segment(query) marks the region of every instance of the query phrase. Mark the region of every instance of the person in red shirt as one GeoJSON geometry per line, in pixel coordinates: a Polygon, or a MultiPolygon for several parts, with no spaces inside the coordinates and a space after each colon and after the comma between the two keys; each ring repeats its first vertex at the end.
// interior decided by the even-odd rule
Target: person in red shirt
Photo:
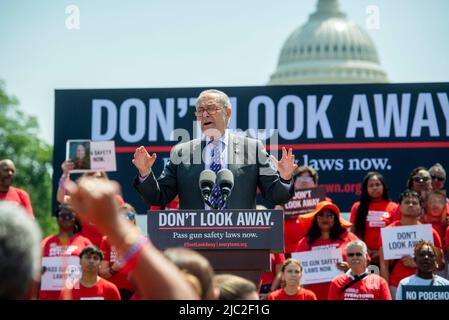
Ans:
{"type": "Polygon", "coordinates": [[[33,209],[31,205],[31,201],[29,196],[27,192],[21,189],[13,187],[12,183],[16,173],[16,169],[13,161],[8,159],[0,160],[0,201],[8,201],[15,202],[19,204],[27,210],[29,216],[34,219],[33,209]]]}
{"type": "MultiPolygon", "coordinates": [[[[43,258],[50,257],[55,257],[62,268],[67,263],[65,257],[69,257],[71,256],[78,257],[84,248],[92,244],[90,240],[78,234],[79,228],[79,224],[76,219],[71,207],[67,204],[59,205],[56,215],[57,223],[60,231],[55,235],[51,235],[42,240],[41,245],[43,258]]],[[[39,300],[58,300],[62,289],[62,285],[60,290],[41,290],[39,296],[39,300]]],[[[41,288],[45,285],[42,281],[41,288]]]]}
{"type": "Polygon", "coordinates": [[[391,296],[388,284],[383,278],[376,274],[369,272],[367,268],[370,258],[366,244],[360,240],[356,240],[349,243],[346,248],[346,255],[348,264],[350,268],[346,273],[335,278],[331,283],[329,290],[328,300],[391,300],[391,296]]]}
{"type": "Polygon", "coordinates": [[[80,255],[80,262],[82,274],[79,281],[75,281],[71,287],[66,286],[66,287],[62,292],[60,296],[60,300],[120,300],[120,294],[116,286],[112,283],[98,276],[100,263],[103,258],[103,254],[101,250],[92,245],[84,248],[80,255]]]}
{"type": "MultiPolygon", "coordinates": [[[[118,287],[122,300],[129,300],[136,290],[129,279],[130,273],[122,271],[122,263],[120,258],[118,255],[116,247],[110,245],[106,236],[102,240],[100,247],[105,258],[101,262],[99,275],[115,284],[118,287]]],[[[130,204],[126,203],[119,208],[120,215],[124,218],[128,220],[136,226],[136,211],[130,204]]]]}
{"type": "Polygon", "coordinates": [[[369,172],[364,178],[362,184],[360,201],[354,203],[351,210],[350,221],[353,224],[351,230],[355,234],[366,243],[372,263],[379,265],[379,254],[378,247],[380,235],[380,229],[390,224],[392,215],[396,210],[398,205],[390,200],[386,184],[383,176],[377,172],[369,172]]]}
{"type": "Polygon", "coordinates": [[[284,283],[284,287],[273,292],[268,295],[267,300],[317,300],[315,293],[311,291],[300,286],[300,282],[303,272],[303,267],[301,263],[295,259],[289,258],[284,263],[281,269],[282,275],[282,279],[284,283]]]}
{"type": "MultiPolygon", "coordinates": [[[[397,260],[385,260],[383,256],[382,242],[382,238],[380,238],[379,252],[380,260],[380,274],[389,284],[392,297],[396,297],[396,290],[398,285],[401,280],[415,273],[416,271],[416,263],[411,255],[407,255],[397,260]]],[[[400,202],[399,210],[401,214],[401,219],[390,224],[387,228],[401,226],[422,224],[418,220],[423,210],[423,206],[421,197],[416,191],[410,190],[406,190],[400,195],[399,204],[400,202]]],[[[432,228],[434,245],[442,250],[442,241],[436,230],[432,228]]]]}
{"type": "Polygon", "coordinates": [[[258,288],[259,296],[261,300],[265,300],[268,294],[269,293],[279,288],[280,287],[281,273],[281,268],[285,261],[285,254],[270,253],[270,260],[271,272],[263,272],[260,280],[258,288]]]}
{"type": "MultiPolygon", "coordinates": [[[[63,172],[62,176],[60,178],[57,191],[57,201],[61,203],[65,203],[65,198],[68,194],[65,187],[71,181],[70,176],[70,171],[75,169],[75,165],[71,160],[67,160],[62,163],[61,168],[63,172]]],[[[103,236],[96,226],[90,222],[84,222],[82,225],[81,232],[80,234],[89,239],[95,246],[100,247],[103,236]]],[[[92,177],[100,179],[109,180],[107,173],[103,171],[92,171],[90,172],[85,172],[78,180],[83,177],[92,177]]],[[[122,205],[125,203],[123,198],[120,194],[115,195],[118,205],[122,205]]]]}
{"type": "MultiPolygon", "coordinates": [[[[274,209],[282,210],[286,213],[284,217],[284,245],[285,249],[284,252],[287,253],[286,258],[290,257],[291,252],[294,252],[298,242],[305,236],[307,229],[303,228],[298,221],[298,214],[293,214],[296,210],[295,206],[291,206],[291,209],[286,209],[284,208],[289,207],[288,202],[283,205],[276,205],[274,209]],[[288,215],[289,210],[292,214],[288,215]]],[[[303,165],[296,168],[293,174],[294,188],[295,191],[317,187],[319,176],[316,170],[312,167],[303,165]]],[[[297,201],[291,199],[288,201],[297,201]]],[[[326,200],[331,201],[328,197],[326,200]]]]}
{"type": "MultiPolygon", "coordinates": [[[[302,252],[316,250],[335,248],[339,248],[342,252],[343,262],[337,263],[337,268],[345,273],[349,268],[346,262],[345,249],[347,244],[352,241],[358,239],[358,237],[345,229],[350,227],[352,224],[341,217],[339,208],[331,202],[327,201],[321,201],[317,206],[314,212],[299,216],[302,225],[307,227],[308,231],[305,237],[299,241],[295,252],[302,252]]],[[[325,282],[306,285],[305,288],[312,290],[316,295],[318,300],[327,300],[330,282],[325,282]]]]}

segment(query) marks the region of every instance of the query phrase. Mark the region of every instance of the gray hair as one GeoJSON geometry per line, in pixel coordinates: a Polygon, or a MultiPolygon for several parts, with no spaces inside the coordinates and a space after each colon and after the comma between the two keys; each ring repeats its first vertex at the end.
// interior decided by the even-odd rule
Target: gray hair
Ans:
{"type": "Polygon", "coordinates": [[[445,178],[446,178],[446,172],[444,168],[440,163],[437,163],[435,164],[431,167],[430,167],[428,171],[432,174],[433,173],[437,171],[438,171],[442,172],[445,178]]]}
{"type": "Polygon", "coordinates": [[[39,225],[30,218],[25,210],[17,204],[12,202],[1,202],[0,207],[0,299],[24,299],[29,292],[32,286],[34,281],[38,281],[40,276],[41,256],[41,249],[40,245],[41,237],[41,231],[39,225]]]}
{"type": "Polygon", "coordinates": [[[366,244],[361,240],[353,240],[355,241],[351,241],[346,247],[346,251],[351,248],[354,247],[360,247],[362,251],[363,255],[367,256],[366,255],[368,254],[368,250],[366,244]]]}
{"type": "Polygon", "coordinates": [[[209,90],[205,90],[200,93],[196,101],[196,108],[198,108],[199,103],[204,96],[208,94],[214,94],[218,95],[218,101],[222,104],[224,108],[231,108],[231,103],[229,97],[223,92],[219,90],[213,89],[207,89],[209,90]]]}

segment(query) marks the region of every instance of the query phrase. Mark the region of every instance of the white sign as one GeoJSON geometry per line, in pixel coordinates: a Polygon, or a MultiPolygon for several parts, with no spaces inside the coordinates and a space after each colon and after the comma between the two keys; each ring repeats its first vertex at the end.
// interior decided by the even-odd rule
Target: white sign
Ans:
{"type": "Polygon", "coordinates": [[[81,269],[79,261],[79,257],[75,256],[60,256],[56,257],[43,257],[42,260],[43,273],[41,277],[41,290],[50,291],[59,291],[63,290],[67,282],[73,283],[74,280],[80,279],[81,275],[81,269]]]}
{"type": "Polygon", "coordinates": [[[421,240],[430,241],[433,245],[433,239],[432,228],[430,224],[419,224],[421,225],[401,226],[381,229],[381,235],[384,259],[387,260],[401,259],[402,257],[407,255],[414,256],[414,249],[416,244],[421,240]]]}
{"type": "Polygon", "coordinates": [[[301,285],[316,283],[330,282],[336,277],[344,273],[336,267],[337,263],[342,261],[342,253],[340,249],[336,248],[331,249],[315,250],[304,252],[298,252],[292,253],[292,258],[300,261],[303,266],[303,275],[301,281],[301,285]]]}
{"type": "Polygon", "coordinates": [[[115,141],[101,141],[79,140],[68,140],[66,146],[66,160],[71,160],[74,164],[74,168],[71,172],[109,171],[116,171],[115,141]]]}

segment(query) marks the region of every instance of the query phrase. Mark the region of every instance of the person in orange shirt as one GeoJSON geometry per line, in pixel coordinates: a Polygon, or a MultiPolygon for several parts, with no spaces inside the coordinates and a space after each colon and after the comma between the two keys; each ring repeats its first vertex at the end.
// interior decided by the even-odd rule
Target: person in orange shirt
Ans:
{"type": "Polygon", "coordinates": [[[267,300],[317,300],[315,293],[311,291],[300,286],[300,282],[303,272],[303,267],[301,263],[293,258],[290,258],[286,260],[281,269],[282,275],[282,279],[284,283],[284,287],[273,292],[268,295],[267,300]]]}
{"type": "Polygon", "coordinates": [[[351,210],[350,221],[353,224],[351,230],[355,234],[366,243],[372,263],[379,265],[379,254],[378,247],[380,235],[380,229],[390,224],[392,215],[397,209],[398,205],[390,200],[386,184],[383,176],[377,172],[370,172],[363,178],[360,201],[354,203],[351,210]]]}
{"type": "MultiPolygon", "coordinates": [[[[318,250],[336,248],[340,249],[342,253],[343,262],[337,263],[337,268],[345,272],[350,268],[346,262],[346,253],[345,249],[347,244],[354,240],[358,240],[358,237],[345,229],[350,227],[352,224],[341,217],[339,208],[331,202],[327,201],[319,202],[314,212],[299,216],[300,222],[308,231],[305,237],[299,241],[295,252],[302,252],[314,250],[318,250]]],[[[311,290],[316,294],[318,300],[326,300],[328,297],[328,293],[330,282],[309,284],[304,287],[311,290]]]]}

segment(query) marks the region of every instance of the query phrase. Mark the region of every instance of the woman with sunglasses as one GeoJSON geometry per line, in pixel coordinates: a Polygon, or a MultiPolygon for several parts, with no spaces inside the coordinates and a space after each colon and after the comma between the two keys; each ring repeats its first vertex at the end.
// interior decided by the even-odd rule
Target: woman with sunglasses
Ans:
{"type": "MultiPolygon", "coordinates": [[[[57,223],[59,230],[57,234],[51,235],[43,239],[41,243],[43,254],[42,252],[43,261],[51,262],[52,266],[63,267],[68,267],[69,262],[65,257],[78,257],[81,252],[84,248],[92,244],[90,240],[79,234],[80,230],[80,225],[70,205],[66,203],[59,206],[56,212],[57,223]]],[[[43,289],[50,289],[49,284],[42,282],[39,297],[42,300],[58,300],[63,287],[64,283],[61,279],[61,285],[59,289],[56,285],[51,285],[51,290],[42,290],[43,289]]],[[[79,267],[79,258],[78,258],[77,265],[73,267],[79,267]]],[[[44,264],[43,273],[47,272],[44,264]]]]}
{"type": "MultiPolygon", "coordinates": [[[[345,249],[347,244],[354,240],[358,240],[358,237],[345,229],[350,227],[352,224],[341,217],[339,208],[331,202],[327,201],[321,201],[313,212],[299,216],[300,222],[307,230],[306,236],[299,241],[297,246],[295,252],[300,252],[336,248],[340,249],[342,253],[343,262],[337,263],[337,268],[345,273],[349,268],[346,262],[346,253],[345,249]]],[[[318,300],[327,300],[330,282],[325,282],[306,285],[305,287],[313,291],[316,295],[318,300]]]]}
{"type": "Polygon", "coordinates": [[[328,300],[391,300],[391,296],[388,284],[383,278],[376,274],[369,272],[367,268],[370,262],[370,258],[366,244],[360,240],[356,240],[349,243],[346,248],[346,259],[350,269],[345,273],[335,278],[331,283],[329,290],[328,300]]]}
{"type": "Polygon", "coordinates": [[[380,234],[380,229],[385,227],[391,223],[392,216],[397,209],[398,204],[390,200],[390,199],[383,175],[377,172],[369,172],[364,178],[362,184],[360,200],[354,203],[351,210],[350,220],[352,224],[351,231],[366,243],[371,260],[374,264],[379,265],[379,253],[378,249],[380,234]]]}
{"type": "MultiPolygon", "coordinates": [[[[129,279],[129,273],[121,271],[122,264],[115,247],[110,245],[106,236],[102,240],[100,247],[103,253],[104,257],[100,264],[100,270],[99,272],[100,276],[115,284],[119,290],[120,294],[122,300],[129,300],[135,292],[134,286],[129,279]]],[[[119,207],[119,213],[122,218],[123,223],[131,223],[136,225],[136,211],[130,204],[126,203],[119,207]]]]}

